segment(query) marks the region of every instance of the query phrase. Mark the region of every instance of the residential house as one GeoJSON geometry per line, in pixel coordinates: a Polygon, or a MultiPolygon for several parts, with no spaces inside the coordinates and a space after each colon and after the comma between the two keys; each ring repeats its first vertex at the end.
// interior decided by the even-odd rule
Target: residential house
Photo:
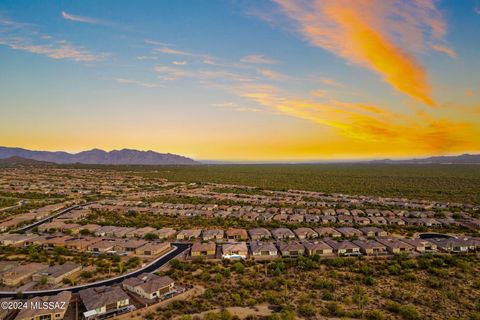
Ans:
{"type": "Polygon", "coordinates": [[[359,225],[369,225],[371,223],[371,219],[367,218],[368,217],[354,216],[353,219],[353,223],[359,225]]]}
{"type": "Polygon", "coordinates": [[[310,223],[318,223],[320,220],[320,216],[318,215],[310,214],[306,214],[305,217],[305,222],[310,223]]]}
{"type": "Polygon", "coordinates": [[[297,213],[295,214],[289,215],[288,220],[290,222],[296,223],[300,223],[304,221],[304,215],[302,214],[297,213]]]}
{"type": "Polygon", "coordinates": [[[358,229],[367,237],[385,237],[387,236],[387,232],[377,227],[363,227],[358,229]]]}
{"type": "Polygon", "coordinates": [[[223,240],[224,236],[224,231],[220,229],[211,229],[207,230],[203,230],[202,235],[202,240],[204,241],[219,240],[223,240]]]}
{"type": "Polygon", "coordinates": [[[214,257],[216,254],[216,244],[213,242],[202,243],[200,242],[194,242],[191,248],[191,255],[192,257],[205,256],[210,256],[214,257]]]}
{"type": "Polygon", "coordinates": [[[323,215],[328,216],[334,216],[336,215],[336,211],[333,209],[324,209],[323,211],[323,215]]]}
{"type": "Polygon", "coordinates": [[[31,234],[2,234],[0,238],[0,245],[5,246],[13,245],[14,246],[22,245],[29,240],[33,239],[37,237],[37,235],[31,234]]]}
{"type": "Polygon", "coordinates": [[[21,284],[30,279],[33,274],[41,270],[48,268],[48,265],[43,264],[39,263],[26,263],[28,264],[23,264],[4,272],[4,273],[0,274],[0,279],[3,284],[7,286],[17,286],[21,284]]]}
{"type": "Polygon", "coordinates": [[[19,262],[15,261],[0,261],[0,278],[2,273],[17,267],[19,264],[19,262]]]}
{"type": "Polygon", "coordinates": [[[65,313],[68,309],[72,294],[70,291],[64,291],[55,295],[49,296],[35,297],[26,301],[26,305],[30,306],[22,309],[21,307],[20,311],[14,319],[17,320],[61,320],[65,318],[65,313]]]}
{"type": "Polygon", "coordinates": [[[390,218],[386,218],[387,222],[387,224],[392,225],[404,226],[406,224],[405,220],[401,219],[402,218],[392,217],[388,217],[390,218]]]}
{"type": "Polygon", "coordinates": [[[340,215],[341,216],[337,216],[337,223],[341,224],[345,224],[348,225],[353,223],[354,216],[350,216],[340,215]]]}
{"type": "Polygon", "coordinates": [[[400,239],[390,238],[377,238],[377,241],[382,244],[386,246],[387,250],[388,251],[393,254],[410,253],[415,249],[415,247],[405,242],[400,239]]]}
{"type": "Polygon", "coordinates": [[[360,248],[359,246],[355,244],[350,241],[337,241],[329,239],[325,239],[324,242],[331,247],[332,247],[334,253],[335,253],[339,256],[357,256],[361,255],[360,248]]]}
{"type": "Polygon", "coordinates": [[[385,245],[378,242],[374,240],[354,240],[352,242],[360,247],[360,251],[366,255],[373,256],[384,255],[387,253],[387,249],[385,245]]]}
{"type": "Polygon", "coordinates": [[[273,237],[278,240],[283,240],[294,239],[296,238],[294,233],[289,229],[285,228],[276,228],[271,231],[273,237]]]}
{"type": "Polygon", "coordinates": [[[135,231],[136,229],[132,227],[115,227],[117,228],[113,229],[111,233],[107,233],[107,236],[112,236],[118,238],[124,238],[128,234],[135,231]]]}
{"type": "Polygon", "coordinates": [[[139,248],[147,244],[146,240],[125,239],[124,240],[120,240],[116,242],[113,248],[114,251],[118,253],[133,253],[139,248]]]}
{"type": "Polygon", "coordinates": [[[371,224],[378,225],[387,225],[387,219],[384,217],[370,217],[371,224]]]}
{"type": "Polygon", "coordinates": [[[321,228],[316,228],[315,230],[319,236],[320,237],[340,238],[342,235],[342,234],[333,228],[329,227],[319,227],[321,228]]]}
{"type": "Polygon", "coordinates": [[[248,221],[256,221],[260,214],[257,212],[253,211],[249,211],[245,213],[242,218],[248,221]]]}
{"type": "Polygon", "coordinates": [[[228,230],[227,228],[226,235],[227,239],[232,240],[239,241],[243,241],[248,239],[248,234],[246,230],[245,229],[233,228],[229,228],[228,230]]]}
{"type": "Polygon", "coordinates": [[[273,219],[275,215],[273,213],[265,212],[263,213],[261,213],[257,218],[258,222],[259,221],[271,222],[273,219]]]}
{"type": "Polygon", "coordinates": [[[350,216],[351,214],[349,210],[347,209],[341,208],[343,209],[337,209],[336,212],[337,215],[350,216]]]}
{"type": "Polygon", "coordinates": [[[270,231],[265,228],[253,228],[248,231],[249,234],[251,239],[254,240],[261,240],[270,239],[272,236],[270,232],[270,231]]]}
{"type": "Polygon", "coordinates": [[[143,298],[151,300],[153,299],[162,298],[169,295],[173,293],[175,289],[175,285],[174,280],[167,276],[159,276],[152,273],[144,273],[136,277],[132,277],[124,280],[122,283],[123,288],[138,295],[143,298]]]}
{"type": "Polygon", "coordinates": [[[113,230],[114,230],[118,227],[112,226],[103,226],[94,231],[94,235],[97,236],[102,237],[109,236],[113,236],[113,230]]]}
{"type": "Polygon", "coordinates": [[[364,234],[361,231],[355,228],[349,227],[339,227],[341,228],[336,228],[337,231],[341,233],[343,237],[349,238],[354,237],[360,237],[364,234]]]}
{"type": "Polygon", "coordinates": [[[128,310],[129,304],[129,296],[119,287],[102,286],[98,287],[90,288],[79,291],[79,295],[87,311],[83,313],[86,320],[101,319],[114,315],[124,310],[128,310]]]}
{"type": "Polygon", "coordinates": [[[87,251],[89,246],[101,241],[101,239],[94,237],[83,237],[79,238],[73,238],[65,242],[65,247],[70,250],[81,251],[79,252],[87,251]]]}
{"type": "Polygon", "coordinates": [[[157,235],[158,235],[159,239],[168,239],[172,237],[176,234],[177,231],[175,229],[169,228],[163,228],[152,232],[157,235]]]}
{"type": "Polygon", "coordinates": [[[70,224],[65,224],[61,230],[62,231],[67,234],[70,234],[75,235],[79,233],[82,228],[82,226],[78,224],[68,223],[70,224]]]}
{"type": "Polygon", "coordinates": [[[317,238],[318,236],[318,235],[313,229],[309,228],[302,227],[294,230],[293,231],[300,240],[306,239],[310,239],[317,238]]]}
{"type": "Polygon", "coordinates": [[[245,242],[239,242],[235,243],[227,243],[222,245],[222,258],[225,259],[246,259],[248,255],[248,250],[247,246],[245,242]]]}
{"type": "Polygon", "coordinates": [[[325,224],[332,224],[337,222],[337,220],[336,216],[324,215],[320,215],[322,216],[319,216],[320,223],[325,224]]]}
{"type": "Polygon", "coordinates": [[[90,233],[94,234],[94,233],[97,229],[101,228],[101,226],[96,224],[85,224],[87,225],[80,226],[80,233],[83,230],[85,230],[89,232],[90,233]]]}
{"type": "Polygon", "coordinates": [[[274,221],[287,222],[289,217],[288,215],[284,213],[279,213],[281,214],[276,214],[273,218],[274,221]]]}
{"type": "Polygon", "coordinates": [[[317,240],[313,241],[303,241],[302,244],[303,244],[308,255],[312,256],[316,255],[321,256],[329,256],[333,255],[333,248],[328,245],[324,242],[322,241],[317,240]]]}
{"type": "Polygon", "coordinates": [[[68,236],[60,236],[56,237],[47,237],[44,241],[43,240],[42,247],[46,249],[51,249],[57,247],[65,247],[67,242],[67,241],[72,239],[72,237],[68,236]]]}
{"type": "Polygon", "coordinates": [[[130,232],[125,235],[128,238],[132,238],[134,237],[139,238],[143,238],[148,234],[154,234],[154,232],[158,229],[151,227],[147,226],[142,228],[136,229],[130,232]]]}
{"type": "Polygon", "coordinates": [[[380,210],[378,209],[366,209],[365,212],[368,217],[380,216],[381,214],[380,210]]]}
{"type": "Polygon", "coordinates": [[[468,252],[469,248],[469,246],[468,242],[462,239],[450,238],[431,238],[433,239],[428,239],[428,241],[436,245],[438,249],[444,252],[455,253],[464,253],[468,252]]]}
{"type": "Polygon", "coordinates": [[[39,271],[32,275],[32,280],[39,282],[45,278],[47,284],[55,285],[61,282],[65,278],[75,273],[80,271],[83,267],[81,265],[69,262],[59,265],[50,266],[47,268],[39,271]]]}
{"type": "Polygon", "coordinates": [[[41,232],[48,232],[59,231],[63,230],[65,223],[61,221],[56,221],[52,222],[49,222],[42,224],[39,226],[38,227],[38,231],[41,232]]]}
{"type": "Polygon", "coordinates": [[[272,242],[258,241],[252,241],[248,244],[250,245],[250,249],[252,256],[252,258],[256,260],[269,259],[273,259],[278,257],[278,252],[277,248],[272,242]]]}
{"type": "Polygon", "coordinates": [[[194,240],[201,236],[201,229],[186,229],[188,230],[183,230],[179,231],[176,237],[177,240],[194,240]]]}
{"type": "Polygon", "coordinates": [[[365,212],[362,210],[358,209],[354,209],[350,211],[351,215],[354,216],[365,216],[365,212]]]}
{"type": "Polygon", "coordinates": [[[473,237],[469,238],[462,239],[465,240],[469,247],[469,250],[474,251],[479,251],[480,249],[480,238],[476,237],[473,237]]]}
{"type": "Polygon", "coordinates": [[[113,239],[103,239],[103,240],[88,245],[88,250],[94,253],[105,253],[114,251],[114,247],[118,241],[119,240],[113,239]]]}
{"type": "Polygon", "coordinates": [[[287,242],[281,241],[277,241],[276,244],[282,256],[286,257],[291,256],[297,256],[304,255],[305,252],[305,248],[301,242],[297,241],[291,241],[287,242]]]}
{"type": "Polygon", "coordinates": [[[412,239],[402,238],[401,241],[402,241],[414,247],[414,248],[417,252],[424,253],[432,253],[437,251],[437,246],[435,243],[419,238],[412,239]]]}

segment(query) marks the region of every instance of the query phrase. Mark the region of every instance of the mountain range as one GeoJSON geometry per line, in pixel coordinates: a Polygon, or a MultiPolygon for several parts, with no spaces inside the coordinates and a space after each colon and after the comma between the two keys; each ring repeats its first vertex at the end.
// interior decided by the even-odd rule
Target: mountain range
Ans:
{"type": "Polygon", "coordinates": [[[456,156],[435,156],[431,157],[414,159],[398,160],[385,159],[381,160],[376,160],[370,161],[370,163],[401,164],[480,164],[480,154],[463,154],[456,156]]]}
{"type": "Polygon", "coordinates": [[[54,152],[48,151],[34,151],[20,148],[0,147],[0,159],[4,159],[14,157],[54,163],[59,164],[71,164],[75,163],[88,164],[121,165],[191,165],[200,164],[197,161],[183,156],[167,153],[160,153],[152,151],[141,151],[129,149],[106,151],[98,149],[94,149],[77,153],[69,153],[61,151],[54,152]]]}

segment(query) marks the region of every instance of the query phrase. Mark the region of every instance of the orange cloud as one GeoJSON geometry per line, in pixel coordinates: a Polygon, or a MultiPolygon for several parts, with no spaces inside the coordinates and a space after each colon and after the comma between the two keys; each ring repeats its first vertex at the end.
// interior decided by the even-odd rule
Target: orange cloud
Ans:
{"type": "Polygon", "coordinates": [[[324,103],[320,103],[306,99],[287,98],[279,96],[278,92],[269,87],[266,91],[260,86],[257,90],[243,92],[242,96],[252,100],[265,107],[269,108],[286,115],[314,122],[321,125],[330,127],[338,131],[343,136],[352,142],[361,141],[377,151],[386,146],[396,145],[403,150],[419,150],[423,152],[436,154],[454,151],[464,148],[479,147],[478,140],[474,137],[479,133],[471,124],[442,119],[433,118],[424,112],[414,117],[389,111],[374,105],[329,100],[324,103]]]}
{"type": "Polygon", "coordinates": [[[298,29],[309,42],[332,52],[352,63],[363,66],[380,74],[385,81],[398,91],[426,104],[431,106],[435,104],[431,95],[431,89],[428,83],[426,72],[413,55],[402,48],[406,47],[421,50],[427,46],[454,56],[454,51],[444,44],[443,38],[446,30],[445,24],[432,0],[403,1],[399,0],[324,0],[320,1],[284,0],[274,0],[280,7],[285,14],[298,24],[298,29]]]}

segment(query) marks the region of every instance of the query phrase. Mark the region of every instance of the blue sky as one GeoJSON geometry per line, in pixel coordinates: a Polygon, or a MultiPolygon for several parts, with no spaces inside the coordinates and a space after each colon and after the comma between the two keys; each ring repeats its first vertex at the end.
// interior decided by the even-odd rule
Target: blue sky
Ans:
{"type": "Polygon", "coordinates": [[[480,85],[479,41],[480,9],[479,1],[400,1],[328,0],[319,2],[274,0],[265,1],[1,1],[0,6],[0,82],[1,104],[0,135],[4,145],[36,149],[78,151],[96,147],[109,150],[123,147],[179,153],[201,159],[246,160],[301,160],[415,156],[479,151],[480,85]]]}

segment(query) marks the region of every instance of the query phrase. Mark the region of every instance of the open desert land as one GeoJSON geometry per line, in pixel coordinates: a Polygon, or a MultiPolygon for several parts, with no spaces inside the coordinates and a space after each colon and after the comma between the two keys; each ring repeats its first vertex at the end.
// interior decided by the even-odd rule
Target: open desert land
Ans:
{"type": "Polygon", "coordinates": [[[147,319],[218,319],[243,318],[290,319],[296,318],[417,319],[478,319],[480,306],[479,257],[480,206],[477,200],[480,175],[478,166],[429,166],[359,165],[248,166],[107,166],[61,165],[46,168],[31,166],[0,168],[0,195],[19,204],[2,211],[0,245],[2,292],[11,292],[9,299],[28,298],[67,291],[74,294],[65,317],[76,314],[88,317],[91,303],[82,291],[102,289],[97,294],[118,297],[117,306],[105,312],[123,319],[143,317],[147,319]],[[422,186],[423,193],[411,198],[396,196],[416,184],[422,186]],[[165,283],[149,294],[142,290],[154,283],[165,283]],[[376,187],[366,187],[372,194],[359,194],[362,182],[376,187]],[[456,190],[465,190],[460,196],[445,201],[456,190]]]}

